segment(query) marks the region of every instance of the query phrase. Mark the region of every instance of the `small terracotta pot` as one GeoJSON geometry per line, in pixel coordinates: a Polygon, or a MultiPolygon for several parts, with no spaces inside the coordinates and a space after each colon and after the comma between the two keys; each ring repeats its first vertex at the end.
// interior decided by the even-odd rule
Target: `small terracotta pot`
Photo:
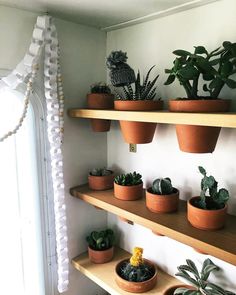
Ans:
{"type": "MultiPolygon", "coordinates": [[[[175,126],[180,149],[185,152],[196,153],[211,153],[214,151],[219,135],[221,128],[219,127],[212,127],[189,125],[185,125],[179,124],[175,126]]],[[[181,112],[204,113],[212,113],[225,112],[229,111],[230,104],[230,100],[217,99],[201,100],[189,100],[169,100],[169,110],[173,112],[181,112]]]]}
{"type": "Polygon", "coordinates": [[[146,205],[149,210],[155,213],[167,213],[174,212],[178,210],[179,196],[179,191],[176,189],[174,189],[174,193],[167,195],[161,195],[155,194],[151,192],[151,188],[150,187],[147,191],[146,189],[146,205]]]}
{"type": "Polygon", "coordinates": [[[88,253],[90,261],[94,263],[99,264],[106,263],[112,260],[114,253],[114,247],[112,247],[106,250],[101,251],[90,249],[92,248],[88,247],[88,253]]]}
{"type": "Polygon", "coordinates": [[[93,190],[106,190],[111,189],[113,188],[114,178],[114,174],[111,170],[112,174],[104,176],[94,176],[90,174],[88,176],[88,180],[89,188],[93,190]]]}
{"type": "MultiPolygon", "coordinates": [[[[125,141],[128,143],[139,144],[150,143],[153,139],[156,127],[156,123],[135,122],[131,121],[125,121],[121,120],[120,123],[121,130],[125,141]]],[[[158,101],[147,100],[137,101],[126,101],[118,100],[114,102],[114,107],[116,110],[127,111],[152,111],[159,110],[163,109],[163,101],[158,100],[158,101]]]]}
{"type": "Polygon", "coordinates": [[[155,271],[153,277],[146,281],[140,282],[131,282],[126,280],[121,277],[120,278],[119,272],[121,265],[126,262],[130,259],[126,259],[121,261],[116,265],[116,269],[115,280],[117,284],[122,290],[133,293],[143,293],[148,291],[154,288],[156,284],[157,280],[157,269],[155,265],[150,261],[146,259],[144,259],[145,263],[150,265],[155,271]]]}
{"type": "Polygon", "coordinates": [[[137,185],[129,186],[125,186],[119,185],[114,182],[114,196],[118,199],[126,201],[133,201],[142,198],[143,194],[143,183],[137,185]]]}
{"type": "MultiPolygon", "coordinates": [[[[89,108],[94,109],[113,109],[114,107],[114,96],[113,94],[91,93],[92,94],[87,94],[87,103],[89,108]]],[[[95,132],[106,132],[110,130],[110,126],[111,122],[110,120],[92,119],[90,120],[91,122],[92,130],[95,132]]]]}
{"type": "Polygon", "coordinates": [[[169,288],[166,290],[165,291],[163,295],[173,295],[176,289],[181,288],[186,288],[190,290],[194,290],[194,287],[187,285],[177,285],[173,286],[169,288]]]}
{"type": "Polygon", "coordinates": [[[188,201],[187,210],[187,216],[188,220],[191,224],[193,226],[199,229],[206,230],[215,230],[223,228],[226,220],[227,212],[227,207],[225,204],[225,207],[221,209],[215,210],[207,210],[199,208],[198,209],[195,205],[194,207],[194,201],[195,203],[197,199],[200,199],[200,197],[193,197],[188,201]]]}

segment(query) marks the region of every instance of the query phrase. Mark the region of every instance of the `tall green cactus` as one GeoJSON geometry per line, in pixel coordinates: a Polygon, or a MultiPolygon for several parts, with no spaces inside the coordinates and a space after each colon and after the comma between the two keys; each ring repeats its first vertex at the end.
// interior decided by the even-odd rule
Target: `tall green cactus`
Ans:
{"type": "Polygon", "coordinates": [[[171,183],[171,179],[167,177],[168,178],[161,178],[154,180],[154,181],[151,188],[152,193],[160,195],[168,195],[173,193],[174,188],[173,188],[171,183]]]}

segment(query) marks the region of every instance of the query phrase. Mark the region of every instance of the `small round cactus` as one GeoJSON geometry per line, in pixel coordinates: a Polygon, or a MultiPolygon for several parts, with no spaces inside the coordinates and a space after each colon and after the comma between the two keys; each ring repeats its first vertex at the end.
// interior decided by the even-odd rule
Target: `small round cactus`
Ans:
{"type": "Polygon", "coordinates": [[[104,168],[94,168],[90,171],[90,175],[95,176],[106,176],[112,174],[112,171],[108,169],[104,168]]]}
{"type": "Polygon", "coordinates": [[[111,94],[111,90],[108,85],[105,84],[107,83],[100,82],[98,83],[96,83],[90,86],[91,90],[91,93],[100,93],[105,94],[103,93],[110,94],[111,94]]]}
{"type": "Polygon", "coordinates": [[[173,193],[174,188],[172,187],[171,180],[170,178],[161,178],[154,180],[154,181],[152,185],[151,189],[154,194],[163,195],[168,195],[173,193]]]}

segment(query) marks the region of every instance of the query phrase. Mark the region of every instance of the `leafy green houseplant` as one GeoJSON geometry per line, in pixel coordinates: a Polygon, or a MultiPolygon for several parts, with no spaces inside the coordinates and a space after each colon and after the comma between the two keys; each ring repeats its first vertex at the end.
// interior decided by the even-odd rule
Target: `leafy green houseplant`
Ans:
{"type": "Polygon", "coordinates": [[[114,177],[114,173],[112,170],[105,168],[93,168],[89,173],[88,178],[88,182],[90,189],[95,190],[107,190],[113,188],[114,177]]]}
{"type": "Polygon", "coordinates": [[[105,229],[107,230],[97,231],[92,231],[89,236],[85,237],[88,244],[88,251],[90,260],[94,263],[104,263],[109,261],[113,258],[114,250],[114,246],[113,248],[115,238],[113,230],[109,229],[105,229]]]}
{"type": "Polygon", "coordinates": [[[155,286],[157,279],[157,271],[155,265],[148,260],[142,258],[143,249],[139,247],[135,247],[133,250],[133,254],[131,258],[123,260],[117,264],[116,269],[116,282],[120,288],[124,290],[129,292],[136,293],[136,292],[141,293],[146,292],[150,290],[155,286]]]}
{"type": "Polygon", "coordinates": [[[203,177],[201,181],[201,192],[199,197],[194,197],[188,201],[188,219],[191,224],[195,227],[206,230],[213,230],[222,228],[224,226],[226,217],[227,209],[227,202],[229,198],[229,192],[224,188],[218,189],[218,183],[213,176],[207,176],[206,170],[200,166],[198,168],[203,177]]]}
{"type": "MultiPolygon", "coordinates": [[[[111,90],[109,86],[102,82],[100,82],[92,85],[91,85],[90,89],[90,93],[87,94],[87,100],[88,108],[93,109],[113,109],[114,107],[114,96],[111,92],[111,90]]],[[[92,130],[96,132],[106,132],[110,130],[110,124],[111,124],[110,120],[93,119],[89,120],[91,121],[92,130]]]]}
{"type": "Polygon", "coordinates": [[[163,294],[168,295],[224,295],[235,295],[235,293],[225,290],[219,286],[210,282],[209,281],[209,277],[212,272],[219,271],[219,267],[214,264],[210,259],[206,259],[203,263],[202,268],[199,272],[194,262],[188,259],[186,261],[186,265],[180,265],[178,268],[178,273],[175,275],[185,279],[192,286],[171,287],[172,291],[169,289],[163,294]]]}
{"type": "Polygon", "coordinates": [[[172,186],[171,179],[167,177],[165,178],[159,178],[153,181],[153,182],[152,186],[147,189],[146,192],[146,205],[149,210],[155,213],[167,213],[177,211],[178,207],[179,197],[179,191],[175,188],[172,186]]]}
{"type": "Polygon", "coordinates": [[[114,182],[114,196],[119,199],[122,200],[127,200],[131,201],[132,200],[136,200],[142,198],[143,194],[143,185],[142,178],[141,174],[140,174],[136,172],[132,172],[134,173],[121,174],[115,177],[114,182]]]}
{"type": "MultiPolygon", "coordinates": [[[[149,69],[142,81],[140,73],[138,71],[136,78],[133,69],[132,72],[132,80],[130,77],[131,75],[127,75],[127,71],[123,72],[123,68],[127,68],[127,54],[121,51],[114,51],[107,57],[107,65],[110,72],[111,83],[115,86],[114,91],[116,95],[116,99],[114,103],[114,109],[122,111],[151,111],[163,109],[163,102],[159,99],[155,101],[157,87],[156,85],[159,75],[156,75],[153,79],[149,78],[154,66],[149,69]],[[116,74],[117,83],[114,83],[114,71],[116,74]]],[[[136,122],[128,121],[120,121],[120,125],[123,136],[126,142],[136,144],[152,142],[156,127],[155,123],[136,122]]],[[[129,71],[131,69],[129,65],[129,71]]]]}
{"type": "MultiPolygon", "coordinates": [[[[234,75],[236,72],[236,43],[225,41],[222,46],[210,52],[204,46],[196,46],[193,53],[180,49],[173,52],[176,56],[173,67],[164,71],[169,75],[164,85],[170,85],[177,79],[186,92],[186,98],[181,98],[169,101],[169,110],[176,112],[194,112],[198,113],[225,112],[229,111],[230,101],[218,98],[222,89],[225,85],[232,89],[236,88],[236,81],[234,75]],[[201,84],[203,85],[201,92],[198,92],[201,84]]],[[[213,152],[215,148],[220,131],[220,128],[215,127],[211,127],[187,125],[176,125],[176,130],[180,148],[184,152],[203,153],[213,152]]]]}

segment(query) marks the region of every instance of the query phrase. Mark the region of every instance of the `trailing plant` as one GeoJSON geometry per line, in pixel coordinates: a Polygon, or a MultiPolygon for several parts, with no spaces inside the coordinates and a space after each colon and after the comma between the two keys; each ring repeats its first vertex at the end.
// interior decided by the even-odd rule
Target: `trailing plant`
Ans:
{"type": "Polygon", "coordinates": [[[231,292],[223,289],[217,285],[212,283],[208,282],[208,279],[210,275],[213,271],[219,271],[219,267],[214,264],[210,259],[206,259],[203,263],[203,265],[201,271],[198,270],[194,262],[188,259],[186,260],[187,264],[186,265],[182,265],[178,267],[178,273],[175,275],[181,277],[187,280],[195,289],[193,290],[188,289],[183,287],[176,289],[174,293],[175,295],[179,294],[186,295],[234,295],[236,294],[231,292]]]}
{"type": "Polygon", "coordinates": [[[114,182],[119,185],[126,186],[130,186],[137,185],[142,183],[142,175],[138,174],[140,173],[133,172],[133,173],[122,174],[115,177],[114,182]]]}
{"type": "Polygon", "coordinates": [[[90,175],[95,176],[107,176],[113,173],[111,170],[104,168],[94,168],[90,171],[90,175]]]}
{"type": "Polygon", "coordinates": [[[105,84],[107,83],[100,82],[98,83],[96,83],[90,86],[91,90],[91,93],[100,93],[105,94],[103,93],[107,94],[111,94],[111,90],[108,85],[105,84]]]}
{"type": "Polygon", "coordinates": [[[107,230],[99,231],[92,231],[89,236],[86,237],[86,241],[87,241],[90,248],[94,250],[103,251],[101,250],[106,250],[112,247],[114,243],[114,234],[113,230],[109,229],[105,229],[107,230]]]}
{"type": "Polygon", "coordinates": [[[124,279],[128,281],[135,282],[142,282],[148,280],[154,276],[155,270],[149,265],[145,263],[142,257],[143,251],[143,249],[136,246],[133,250],[133,254],[129,261],[124,262],[124,264],[120,267],[119,271],[119,275],[124,279]]]}
{"type": "Polygon", "coordinates": [[[224,85],[226,85],[230,88],[236,88],[236,79],[232,77],[236,72],[236,43],[232,43],[226,40],[222,45],[209,53],[204,46],[196,46],[194,52],[192,53],[188,51],[180,49],[173,52],[177,57],[174,61],[174,66],[170,69],[166,69],[165,72],[169,75],[164,85],[168,85],[172,83],[177,79],[184,88],[188,99],[217,99],[224,85]],[[204,80],[203,89],[204,92],[209,92],[209,96],[198,96],[198,89],[200,76],[204,80]]]}
{"type": "Polygon", "coordinates": [[[223,188],[222,188],[218,190],[218,183],[213,176],[207,176],[206,170],[203,167],[199,166],[198,168],[200,173],[204,176],[203,177],[201,181],[201,190],[200,199],[197,204],[197,206],[203,209],[206,209],[211,210],[223,208],[227,202],[229,198],[229,194],[227,190],[223,188]],[[207,195],[206,197],[207,191],[209,195],[207,195]]]}
{"type": "Polygon", "coordinates": [[[168,195],[173,193],[175,189],[172,186],[171,179],[167,177],[168,178],[159,178],[153,181],[153,183],[151,188],[151,192],[155,194],[162,195],[168,195]]]}

